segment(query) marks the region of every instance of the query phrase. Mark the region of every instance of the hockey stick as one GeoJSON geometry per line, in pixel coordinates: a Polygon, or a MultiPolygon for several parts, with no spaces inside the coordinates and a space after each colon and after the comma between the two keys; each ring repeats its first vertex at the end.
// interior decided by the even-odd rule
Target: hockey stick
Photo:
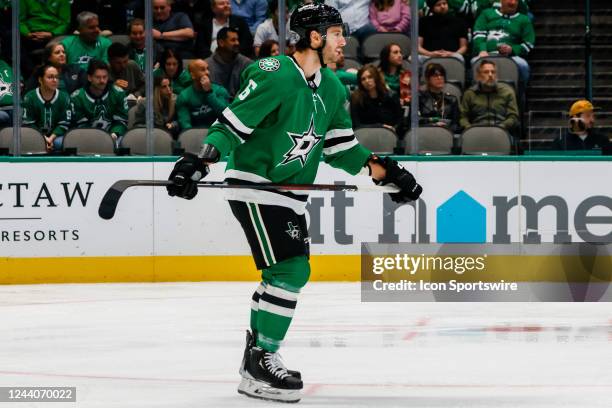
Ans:
{"type": "MultiPolygon", "coordinates": [[[[269,183],[247,184],[229,184],[225,182],[198,182],[198,188],[245,189],[251,189],[266,190],[273,189],[289,191],[363,191],[390,192],[396,192],[400,191],[396,187],[388,186],[364,186],[337,184],[287,184],[269,183]]],[[[98,213],[101,218],[106,219],[111,219],[114,215],[119,201],[126,189],[133,187],[143,186],[164,187],[174,184],[172,181],[164,180],[119,180],[110,187],[105,194],[100,204],[98,213]]]]}

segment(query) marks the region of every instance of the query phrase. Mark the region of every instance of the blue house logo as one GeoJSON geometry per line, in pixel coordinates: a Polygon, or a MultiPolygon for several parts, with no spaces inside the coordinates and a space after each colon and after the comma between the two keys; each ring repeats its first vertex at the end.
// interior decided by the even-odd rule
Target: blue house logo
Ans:
{"type": "Polygon", "coordinates": [[[486,243],[486,208],[464,191],[462,189],[437,208],[437,243],[486,243]]]}

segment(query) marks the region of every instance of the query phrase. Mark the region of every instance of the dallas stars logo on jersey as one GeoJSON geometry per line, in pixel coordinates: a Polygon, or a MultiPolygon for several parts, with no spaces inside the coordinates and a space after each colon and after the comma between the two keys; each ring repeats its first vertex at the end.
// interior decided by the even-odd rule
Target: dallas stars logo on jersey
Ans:
{"type": "Polygon", "coordinates": [[[12,96],[13,92],[12,91],[12,83],[4,81],[0,76],[0,99],[1,99],[6,96],[12,96]]]}
{"type": "Polygon", "coordinates": [[[109,128],[112,122],[108,118],[108,114],[106,106],[98,102],[95,106],[93,116],[96,119],[91,122],[92,127],[100,129],[105,130],[109,128]]]}
{"type": "Polygon", "coordinates": [[[279,164],[282,165],[287,164],[295,160],[299,161],[303,167],[307,160],[309,155],[317,144],[322,140],[322,135],[318,135],[315,133],[314,116],[311,116],[311,118],[308,130],[304,133],[300,134],[289,132],[287,133],[294,145],[289,151],[284,154],[284,160],[279,164]]]}

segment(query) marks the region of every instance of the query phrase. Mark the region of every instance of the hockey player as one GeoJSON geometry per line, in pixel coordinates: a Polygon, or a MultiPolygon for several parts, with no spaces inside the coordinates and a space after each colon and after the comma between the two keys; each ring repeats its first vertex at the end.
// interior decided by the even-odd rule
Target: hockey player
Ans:
{"type": "Polygon", "coordinates": [[[70,125],[72,117],[72,104],[69,95],[64,91],[58,90],[59,82],[59,74],[57,69],[51,65],[46,65],[38,68],[34,73],[38,80],[39,87],[28,92],[25,96],[22,104],[23,110],[23,125],[34,127],[42,133],[46,142],[47,151],[57,150],[61,150],[63,137],[70,125]]]}
{"type": "MultiPolygon", "coordinates": [[[[197,193],[197,181],[208,174],[208,166],[229,154],[225,176],[228,183],[245,184],[274,182],[278,183],[309,184],[314,181],[321,157],[331,166],[343,169],[349,173],[369,175],[380,184],[395,184],[401,190],[391,195],[394,200],[404,202],[417,199],[422,190],[411,174],[389,158],[376,157],[358,143],[352,131],[350,117],[344,108],[345,90],[333,72],[324,66],[329,62],[337,62],[340,50],[345,44],[342,18],[337,10],[325,4],[308,4],[297,9],[291,17],[290,26],[299,38],[294,57],[280,56],[259,60],[245,69],[242,79],[242,88],[234,102],[224,110],[220,118],[211,128],[199,155],[186,154],[178,160],[169,178],[175,183],[168,188],[169,195],[192,199],[197,193]]],[[[243,228],[257,266],[262,272],[262,280],[252,297],[250,322],[252,333],[247,332],[247,343],[240,372],[243,377],[237,391],[250,397],[288,402],[298,402],[303,384],[299,372],[287,370],[277,351],[289,328],[301,289],[309,279],[309,241],[305,215],[307,195],[278,190],[230,189],[227,194],[231,210],[243,228]]]]}
{"type": "Polygon", "coordinates": [[[73,103],[75,120],[78,127],[97,128],[109,132],[116,144],[127,130],[127,100],[124,91],[120,88],[109,82],[109,66],[105,63],[95,59],[90,61],[87,73],[89,82],[87,86],[76,91],[71,95],[73,103]]]}

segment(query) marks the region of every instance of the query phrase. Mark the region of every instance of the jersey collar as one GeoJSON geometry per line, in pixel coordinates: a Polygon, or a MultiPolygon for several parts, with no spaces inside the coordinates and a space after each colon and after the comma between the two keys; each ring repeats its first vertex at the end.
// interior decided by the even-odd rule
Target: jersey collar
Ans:
{"type": "Polygon", "coordinates": [[[502,14],[500,10],[499,9],[495,9],[495,12],[500,16],[507,19],[513,19],[519,16],[520,14],[518,11],[513,14],[502,14]]]}
{"type": "MultiPolygon", "coordinates": [[[[297,62],[293,57],[294,56],[290,56],[289,58],[293,63],[303,79],[308,86],[311,87],[308,80],[307,80],[304,72],[297,62]]],[[[312,81],[317,89],[320,85],[322,76],[321,71],[320,69],[316,71],[314,78],[312,81]]]]}
{"type": "Polygon", "coordinates": [[[41,93],[40,92],[40,87],[39,87],[37,88],[36,89],[36,94],[41,103],[45,104],[48,102],[52,104],[55,103],[58,98],[59,94],[59,90],[56,89],[53,96],[50,101],[47,101],[43,98],[41,93]]]}

